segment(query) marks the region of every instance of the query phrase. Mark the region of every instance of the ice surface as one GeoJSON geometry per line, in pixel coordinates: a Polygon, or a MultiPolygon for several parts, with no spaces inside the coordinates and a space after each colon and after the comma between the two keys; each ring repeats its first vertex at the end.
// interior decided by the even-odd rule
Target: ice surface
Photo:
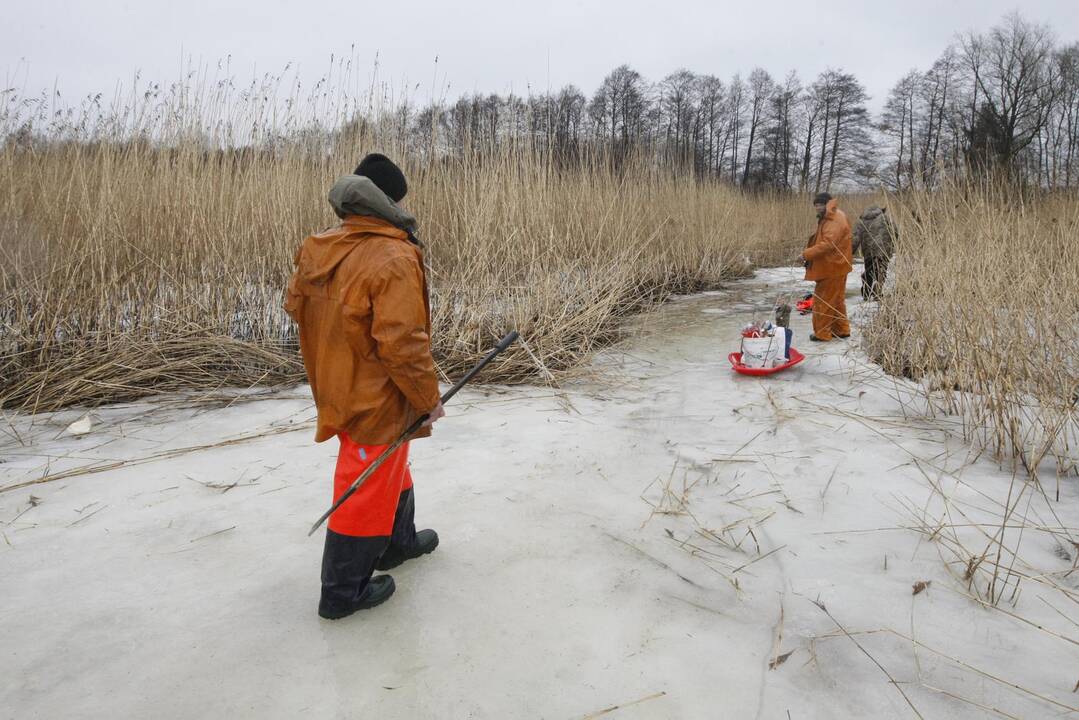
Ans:
{"type": "MultiPolygon", "coordinates": [[[[1008,530],[1008,545],[1021,547],[1016,569],[1052,581],[1026,580],[994,610],[969,597],[961,566],[948,571],[938,545],[912,529],[911,507],[936,517],[964,509],[978,524],[978,510],[1006,500],[1013,478],[986,458],[970,459],[946,422],[904,418],[903,386],[881,375],[852,343],[810,344],[808,319],[794,315],[795,345],[809,356],[802,365],[767,379],[744,378],[731,372],[726,358],[746,321],[768,315],[777,296],[804,291],[797,270],[777,268],[716,294],[678,300],[633,322],[629,340],[598,357],[591,377],[560,390],[471,388],[456,398],[433,438],[413,446],[419,524],[439,529],[439,551],[394,570],[398,591],[388,604],[334,623],[316,617],[321,539],[305,533],[329,502],[335,443],[313,444],[307,390],[252,395],[224,407],[174,397],[95,411],[92,431],[76,438],[62,432],[82,411],[0,421],[0,489],[54,475],[59,479],[0,492],[2,603],[0,607],[0,709],[10,718],[192,717],[583,718],[620,704],[609,718],[914,718],[900,688],[925,718],[985,717],[991,708],[1020,717],[1065,717],[1079,705],[1077,633],[1075,552],[1060,541],[1079,525],[1076,480],[1066,479],[1053,516],[1031,492],[1016,513],[1057,531],[1008,530]],[[945,508],[930,484],[942,486],[953,504],[945,508]]],[[[963,540],[979,551],[989,545],[978,527],[969,527],[963,540]]],[[[848,292],[856,305],[857,272],[848,292]]]]}

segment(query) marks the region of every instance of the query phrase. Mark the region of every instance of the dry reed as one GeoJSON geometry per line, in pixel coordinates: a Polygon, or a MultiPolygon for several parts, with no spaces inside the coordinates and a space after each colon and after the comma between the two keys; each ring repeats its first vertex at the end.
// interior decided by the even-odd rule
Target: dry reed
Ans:
{"type": "Polygon", "coordinates": [[[303,376],[294,327],[280,307],[295,251],[304,236],[336,222],[324,197],[329,184],[368,151],[381,150],[401,161],[412,186],[406,205],[421,219],[420,235],[427,245],[433,296],[434,349],[442,374],[450,378],[511,327],[519,330],[529,343],[503,356],[486,377],[496,381],[549,380],[559,371],[574,367],[617,336],[620,318],[674,294],[712,287],[759,264],[789,256],[808,221],[804,201],[791,197],[754,197],[667,171],[639,156],[615,165],[602,156],[583,156],[567,168],[527,146],[514,144],[457,154],[435,150],[441,142],[437,122],[421,143],[395,126],[392,111],[372,120],[347,122],[335,104],[328,123],[311,127],[297,117],[299,102],[270,123],[264,97],[196,86],[136,98],[103,110],[99,104],[58,122],[0,113],[0,316],[0,407],[34,411],[129,400],[152,392],[298,382],[303,376]]]}
{"type": "Polygon", "coordinates": [[[1055,477],[1079,474],[1079,358],[1079,203],[1074,195],[1026,195],[985,184],[973,183],[930,193],[912,194],[898,199],[901,236],[892,273],[894,282],[866,331],[869,354],[889,372],[919,381],[932,408],[961,419],[966,438],[1004,458],[1013,458],[1029,478],[1038,479],[1044,464],[1055,477]]]}

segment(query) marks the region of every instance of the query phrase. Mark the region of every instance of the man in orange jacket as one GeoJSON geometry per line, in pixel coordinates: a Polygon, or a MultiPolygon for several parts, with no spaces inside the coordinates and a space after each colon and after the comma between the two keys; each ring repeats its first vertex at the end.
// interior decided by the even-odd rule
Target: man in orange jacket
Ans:
{"type": "Polygon", "coordinates": [[[801,256],[806,266],[805,280],[816,281],[813,303],[813,334],[809,335],[812,341],[831,341],[833,337],[846,338],[850,336],[850,325],[847,317],[845,300],[847,275],[852,271],[852,231],[846,216],[837,206],[837,202],[829,193],[818,193],[813,202],[818,219],[818,226],[801,256]]]}
{"type": "MultiPolygon", "coordinates": [[[[431,417],[417,437],[430,436],[430,424],[444,416],[430,344],[430,309],[422,251],[413,234],[417,220],[398,205],[408,190],[402,171],[384,155],[371,154],[352,173],[337,180],[328,197],[342,224],[306,238],[296,257],[296,269],[287,289],[286,309],[299,326],[300,347],[318,414],[316,443],[336,436],[340,443],[334,482],[335,501],[402,431],[425,413],[431,417]]],[[[372,576],[375,570],[386,570],[437,548],[438,536],[433,530],[415,531],[414,502],[407,443],[377,469],[330,518],[323,553],[320,616],[334,620],[385,602],[396,588],[390,575],[372,576]]]]}

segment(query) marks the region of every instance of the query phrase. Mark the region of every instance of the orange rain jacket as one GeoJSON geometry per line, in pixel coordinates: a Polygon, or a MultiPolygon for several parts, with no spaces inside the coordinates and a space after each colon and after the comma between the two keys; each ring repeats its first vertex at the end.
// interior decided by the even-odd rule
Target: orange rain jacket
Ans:
{"type": "Polygon", "coordinates": [[[837,208],[837,200],[833,198],[827,204],[824,217],[819,221],[817,230],[809,242],[802,256],[809,264],[806,269],[805,279],[811,281],[842,277],[852,272],[852,230],[845,213],[837,208]]]}
{"type": "MultiPolygon", "coordinates": [[[[301,350],[319,417],[315,441],[321,442],[343,432],[358,444],[387,445],[420,416],[433,410],[441,398],[430,348],[430,307],[421,249],[410,241],[407,233],[384,220],[368,215],[347,215],[339,226],[306,238],[296,257],[296,269],[287,291],[285,309],[299,325],[301,350]]],[[[429,437],[427,427],[413,437],[429,437]]]]}

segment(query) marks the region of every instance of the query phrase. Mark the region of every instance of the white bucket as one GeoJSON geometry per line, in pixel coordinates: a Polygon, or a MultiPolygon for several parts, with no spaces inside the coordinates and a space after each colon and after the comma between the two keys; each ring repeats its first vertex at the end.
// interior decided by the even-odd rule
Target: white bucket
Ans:
{"type": "Polygon", "coordinates": [[[781,363],[784,350],[785,340],[777,336],[760,338],[743,338],[741,349],[742,354],[741,359],[743,365],[752,368],[772,368],[781,363]]]}

